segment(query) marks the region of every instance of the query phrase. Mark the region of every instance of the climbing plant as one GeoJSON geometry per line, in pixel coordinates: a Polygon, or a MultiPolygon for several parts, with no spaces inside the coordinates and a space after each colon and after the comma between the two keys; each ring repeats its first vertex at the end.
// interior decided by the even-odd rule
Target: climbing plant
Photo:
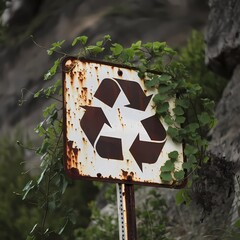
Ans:
{"type": "MultiPolygon", "coordinates": [[[[51,56],[60,56],[55,59],[53,65],[44,76],[44,81],[53,81],[48,87],[41,89],[34,94],[35,99],[43,98],[52,99],[51,103],[43,112],[43,119],[38,125],[35,130],[38,135],[42,138],[42,144],[35,150],[41,159],[41,173],[39,177],[36,181],[32,180],[28,182],[23,190],[23,200],[37,194],[37,201],[38,205],[43,211],[42,220],[35,224],[28,239],[61,239],[61,236],[70,222],[74,223],[76,221],[73,212],[67,212],[60,229],[52,229],[47,226],[47,220],[49,213],[56,211],[62,207],[61,200],[70,181],[64,172],[63,165],[62,118],[62,93],[61,80],[57,77],[59,72],[61,72],[61,62],[66,56],[73,55],[77,58],[98,59],[108,62],[121,64],[138,69],[138,76],[143,79],[147,88],[152,88],[157,89],[157,94],[153,97],[156,107],[156,113],[168,126],[167,132],[174,142],[179,143],[184,142],[184,154],[187,161],[183,163],[182,169],[177,168],[176,162],[178,162],[179,156],[177,151],[169,152],[167,162],[161,168],[161,174],[159,177],[164,182],[175,184],[181,184],[189,175],[194,176],[203,163],[208,161],[208,156],[207,152],[208,142],[206,136],[207,131],[215,125],[215,119],[213,115],[214,102],[206,98],[201,98],[202,88],[196,83],[190,81],[191,76],[188,73],[184,65],[179,59],[176,52],[172,49],[164,42],[149,42],[145,43],[138,41],[126,47],[112,41],[110,36],[106,35],[94,44],[89,44],[89,40],[87,36],[80,36],[75,38],[72,43],[72,49],[71,54],[65,53],[63,49],[64,44],[68,44],[64,40],[53,43],[47,50],[47,54],[51,56]],[[170,108],[169,103],[171,99],[176,99],[173,109],[170,108]]],[[[189,197],[186,191],[180,191],[177,196],[177,203],[188,201],[189,197]]],[[[38,46],[42,47],[33,40],[38,46]]]]}

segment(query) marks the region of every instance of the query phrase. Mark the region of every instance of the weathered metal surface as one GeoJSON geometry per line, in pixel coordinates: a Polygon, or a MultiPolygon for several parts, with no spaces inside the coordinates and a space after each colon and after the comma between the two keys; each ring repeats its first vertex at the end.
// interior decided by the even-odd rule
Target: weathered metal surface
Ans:
{"type": "MultiPolygon", "coordinates": [[[[150,90],[145,88],[143,80],[139,78],[136,70],[124,67],[111,65],[83,60],[82,61],[71,58],[64,61],[63,70],[64,119],[65,125],[64,135],[65,141],[66,169],[70,176],[77,178],[85,178],[99,180],[105,180],[113,182],[152,184],[164,186],[172,186],[171,182],[167,184],[163,183],[160,178],[160,169],[168,159],[168,153],[175,150],[179,152],[179,158],[175,165],[176,169],[180,170],[183,162],[183,152],[181,144],[176,144],[167,136],[166,131],[168,126],[156,116],[155,106],[152,100],[155,90],[150,90]]],[[[169,106],[174,107],[174,101],[171,101],[169,106]]]]}

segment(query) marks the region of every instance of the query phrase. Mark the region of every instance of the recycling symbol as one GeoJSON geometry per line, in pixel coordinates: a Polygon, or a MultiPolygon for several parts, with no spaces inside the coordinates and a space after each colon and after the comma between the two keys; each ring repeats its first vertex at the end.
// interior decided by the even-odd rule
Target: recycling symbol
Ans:
{"type": "MultiPolygon", "coordinates": [[[[112,115],[117,114],[114,112],[116,103],[121,94],[125,94],[124,95],[129,104],[120,105],[118,109],[119,112],[125,109],[131,113],[129,119],[137,113],[144,116],[139,122],[140,126],[144,129],[149,139],[141,140],[140,132],[136,132],[127,150],[123,145],[124,138],[128,138],[128,134],[124,134],[120,137],[116,137],[109,133],[103,131],[103,125],[114,131],[114,124],[110,121],[102,107],[98,106],[80,106],[86,110],[80,120],[80,125],[87,138],[100,157],[107,159],[119,160],[120,161],[124,160],[124,152],[129,152],[139,167],[142,172],[143,170],[143,163],[151,164],[155,163],[158,159],[166,140],[166,132],[164,128],[156,114],[147,117],[143,114],[148,106],[153,95],[147,96],[145,94],[139,83],[134,81],[115,78],[104,78],[101,82],[94,94],[94,99],[99,101],[107,107],[112,115]]],[[[133,123],[129,128],[134,127],[133,123]]]]}

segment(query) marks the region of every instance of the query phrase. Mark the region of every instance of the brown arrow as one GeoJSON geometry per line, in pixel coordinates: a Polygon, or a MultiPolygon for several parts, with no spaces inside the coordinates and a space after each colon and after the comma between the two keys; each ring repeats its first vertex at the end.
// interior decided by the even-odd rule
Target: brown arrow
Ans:
{"type": "Polygon", "coordinates": [[[104,103],[110,107],[114,107],[113,106],[121,90],[120,89],[117,83],[115,82],[111,79],[106,78],[104,79],[103,79],[94,96],[95,97],[100,100],[104,103]]]}
{"type": "Polygon", "coordinates": [[[152,116],[141,121],[141,122],[148,134],[151,140],[162,141],[166,139],[166,132],[157,115],[154,115],[152,116]]]}
{"type": "Polygon", "coordinates": [[[142,172],[142,164],[145,163],[152,164],[156,162],[160,154],[165,142],[163,143],[157,143],[153,142],[141,141],[138,134],[129,150],[131,150],[130,151],[138,165],[142,172]]]}
{"type": "Polygon", "coordinates": [[[141,87],[137,82],[125,80],[114,78],[119,84],[124,92],[127,98],[130,103],[131,104],[125,106],[127,107],[143,111],[146,109],[152,96],[153,95],[147,96],[146,96],[141,87]]]}
{"type": "Polygon", "coordinates": [[[110,137],[104,136],[100,136],[98,142],[97,140],[96,149],[97,151],[100,156],[104,158],[111,159],[123,160],[122,148],[122,144],[121,139],[117,138],[110,137]]]}
{"type": "Polygon", "coordinates": [[[80,121],[80,125],[82,129],[86,135],[93,147],[95,142],[95,141],[100,132],[102,128],[105,123],[109,126],[111,127],[111,126],[106,117],[104,113],[101,108],[97,107],[87,106],[83,106],[81,107],[86,109],[86,111],[80,121]]]}

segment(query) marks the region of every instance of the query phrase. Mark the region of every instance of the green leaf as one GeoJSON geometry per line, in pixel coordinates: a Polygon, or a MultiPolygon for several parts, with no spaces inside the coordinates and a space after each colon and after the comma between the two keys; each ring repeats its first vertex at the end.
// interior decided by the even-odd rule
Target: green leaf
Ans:
{"type": "Polygon", "coordinates": [[[182,189],[177,192],[175,200],[176,200],[176,204],[179,205],[184,203],[184,204],[188,205],[190,203],[191,199],[189,195],[189,192],[187,190],[183,189],[182,189]]]}
{"type": "Polygon", "coordinates": [[[153,42],[152,47],[153,47],[153,51],[156,53],[160,53],[159,52],[161,53],[166,46],[166,42],[161,42],[155,41],[157,42],[153,42]]]}
{"type": "Polygon", "coordinates": [[[163,102],[165,103],[159,104],[157,106],[157,113],[161,115],[162,114],[167,113],[169,108],[169,103],[167,102],[163,102]]]}
{"type": "Polygon", "coordinates": [[[113,55],[116,56],[121,54],[123,50],[123,49],[122,45],[118,44],[119,43],[115,43],[111,45],[113,46],[109,49],[111,50],[113,55]]]}
{"type": "Polygon", "coordinates": [[[176,179],[177,180],[183,180],[184,176],[185,176],[185,172],[183,170],[179,170],[181,171],[174,172],[174,176],[176,179]]]}
{"type": "Polygon", "coordinates": [[[165,94],[157,94],[153,97],[153,101],[156,103],[161,103],[166,100],[169,99],[169,96],[165,94]]]}
{"type": "Polygon", "coordinates": [[[189,106],[189,101],[186,99],[176,99],[176,106],[179,106],[183,108],[188,108],[189,106]]]}
{"type": "Polygon", "coordinates": [[[165,83],[172,79],[172,76],[164,74],[159,77],[159,82],[165,83]]]}
{"type": "Polygon", "coordinates": [[[96,46],[102,47],[103,43],[103,41],[97,41],[96,44],[96,46]]]}
{"type": "Polygon", "coordinates": [[[159,77],[157,76],[153,76],[152,79],[146,81],[145,84],[147,88],[151,88],[157,86],[159,83],[159,77]]]}
{"type": "Polygon", "coordinates": [[[176,106],[173,110],[173,111],[177,116],[181,115],[185,114],[184,113],[183,109],[179,106],[176,106]]]}
{"type": "Polygon", "coordinates": [[[104,38],[105,41],[109,41],[110,40],[111,42],[111,36],[109,35],[105,35],[104,38]]]}
{"type": "Polygon", "coordinates": [[[25,200],[28,194],[35,186],[36,185],[32,185],[33,181],[32,180],[28,182],[25,186],[23,190],[24,193],[25,191],[25,193],[22,198],[22,200],[25,200]]]}
{"type": "Polygon", "coordinates": [[[165,123],[169,125],[171,125],[175,122],[174,121],[171,116],[167,115],[164,117],[164,119],[165,123]]]}
{"type": "Polygon", "coordinates": [[[190,155],[196,154],[198,152],[198,148],[194,146],[187,144],[184,149],[184,151],[185,155],[189,156],[190,155]]]}
{"type": "Polygon", "coordinates": [[[186,169],[188,171],[192,168],[192,164],[191,164],[187,161],[188,162],[184,162],[182,165],[183,169],[186,169]]]}
{"type": "Polygon", "coordinates": [[[57,48],[61,48],[62,44],[66,41],[64,40],[62,41],[55,42],[51,44],[52,47],[51,48],[47,50],[47,54],[50,55],[52,55],[54,51],[56,51],[57,48]]]}
{"type": "Polygon", "coordinates": [[[133,50],[136,50],[140,48],[142,43],[142,41],[138,40],[140,41],[136,41],[138,42],[132,44],[131,47],[133,50]]]}
{"type": "Polygon", "coordinates": [[[177,124],[183,124],[185,122],[186,118],[182,116],[176,116],[176,119],[175,120],[177,124]]]}
{"type": "Polygon", "coordinates": [[[78,43],[76,42],[81,42],[82,45],[86,45],[88,38],[87,36],[80,36],[78,37],[77,37],[73,40],[72,45],[73,46],[74,46],[78,43]]]}
{"type": "Polygon", "coordinates": [[[172,181],[172,177],[171,172],[161,172],[160,177],[164,182],[168,182],[172,181]]]}
{"type": "Polygon", "coordinates": [[[178,157],[178,155],[179,155],[177,151],[173,151],[169,153],[168,156],[171,160],[176,161],[178,157]]]}
{"type": "Polygon", "coordinates": [[[169,127],[167,131],[167,133],[172,139],[176,139],[179,135],[179,132],[177,128],[174,128],[170,126],[169,127]]]}
{"type": "Polygon", "coordinates": [[[47,167],[45,167],[45,168],[41,173],[40,177],[38,178],[37,183],[39,185],[43,179],[44,176],[47,170],[47,167]]]}
{"type": "Polygon", "coordinates": [[[43,92],[43,88],[34,94],[34,98],[38,98],[42,93],[43,92]]]}
{"type": "Polygon", "coordinates": [[[190,132],[197,132],[195,131],[199,128],[199,124],[197,123],[191,123],[185,127],[186,130],[190,132]]]}
{"type": "Polygon", "coordinates": [[[198,114],[198,119],[203,126],[205,125],[209,125],[212,121],[212,119],[208,113],[206,112],[202,112],[204,113],[198,114]]]}
{"type": "Polygon", "coordinates": [[[234,224],[235,227],[240,228],[240,219],[238,219],[234,224]]]}
{"type": "Polygon", "coordinates": [[[47,73],[47,74],[44,75],[44,80],[48,80],[50,79],[55,75],[58,68],[61,62],[60,59],[57,59],[54,63],[54,64],[47,73]]]}
{"type": "Polygon", "coordinates": [[[87,47],[86,46],[86,50],[94,54],[97,54],[103,52],[104,48],[102,47],[91,45],[87,47]]]}
{"type": "Polygon", "coordinates": [[[169,172],[173,171],[175,167],[174,168],[174,164],[171,160],[167,160],[163,166],[161,167],[161,171],[164,172],[169,172]]]}
{"type": "Polygon", "coordinates": [[[164,94],[169,93],[167,94],[171,93],[172,89],[172,86],[170,85],[166,85],[168,86],[160,86],[159,88],[159,92],[158,90],[159,94],[164,94]]]}

